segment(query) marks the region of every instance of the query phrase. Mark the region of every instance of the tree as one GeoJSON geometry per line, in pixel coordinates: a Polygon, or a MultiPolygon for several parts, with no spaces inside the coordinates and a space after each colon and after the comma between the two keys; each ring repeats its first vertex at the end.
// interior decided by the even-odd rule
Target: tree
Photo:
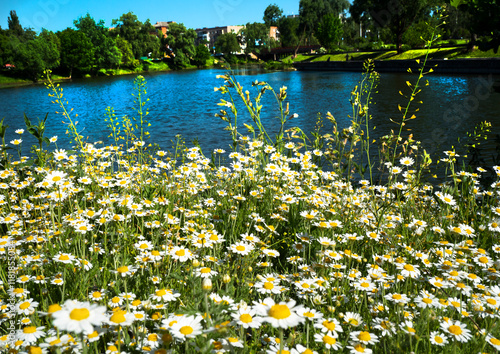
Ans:
{"type": "Polygon", "coordinates": [[[319,40],[322,46],[328,50],[332,50],[336,46],[340,40],[342,36],[343,30],[343,26],[341,21],[338,15],[332,14],[328,14],[323,17],[322,21],[319,25],[316,34],[317,39],[319,40]]]}
{"type": "Polygon", "coordinates": [[[207,61],[210,57],[210,52],[206,45],[206,43],[201,43],[195,47],[195,54],[193,60],[194,64],[199,67],[201,67],[205,66],[207,61]]]}
{"type": "Polygon", "coordinates": [[[45,69],[52,69],[58,67],[60,64],[60,54],[61,44],[59,39],[57,35],[51,31],[50,31],[43,28],[37,39],[43,43],[41,47],[42,51],[41,53],[44,63],[45,69]]]}
{"type": "Polygon", "coordinates": [[[247,23],[245,27],[241,30],[241,34],[244,42],[246,44],[245,51],[246,54],[249,54],[253,52],[258,53],[263,49],[268,47],[270,43],[269,40],[269,30],[267,26],[263,23],[247,23]]]}
{"type": "Polygon", "coordinates": [[[114,36],[120,36],[127,41],[131,45],[134,56],[137,60],[143,57],[158,57],[160,53],[160,40],[158,36],[158,32],[148,19],[144,24],[138,20],[137,16],[131,12],[124,14],[118,19],[114,19],[112,23],[116,27],[110,32],[114,36]]]}
{"type": "Polygon", "coordinates": [[[223,53],[227,61],[233,61],[233,53],[241,51],[241,47],[239,42],[238,37],[235,33],[225,33],[219,36],[215,42],[215,49],[217,53],[223,53]]]}
{"type": "Polygon", "coordinates": [[[276,4],[272,4],[267,7],[264,12],[263,20],[267,27],[273,26],[277,26],[279,22],[283,15],[283,13],[282,9],[277,6],[276,4]]]}
{"type": "Polygon", "coordinates": [[[114,39],[109,36],[109,29],[104,24],[103,20],[97,22],[87,13],[85,17],[81,17],[74,21],[74,24],[76,28],[89,38],[94,48],[94,55],[92,64],[96,69],[105,68],[118,67],[120,60],[120,53],[115,43],[114,39]]]}
{"type": "Polygon", "coordinates": [[[138,60],[134,58],[134,53],[133,55],[132,47],[129,42],[120,36],[117,36],[115,40],[116,44],[117,47],[121,54],[121,60],[119,65],[121,66],[130,68],[139,66],[139,62],[138,60]]]}
{"type": "Polygon", "coordinates": [[[423,47],[425,43],[424,40],[429,39],[432,34],[432,28],[426,21],[420,20],[420,21],[413,23],[409,28],[403,35],[403,43],[407,44],[413,48],[419,47],[419,48],[423,47]]]}
{"type": "Polygon", "coordinates": [[[428,7],[429,0],[391,0],[388,2],[385,0],[354,0],[351,10],[351,15],[359,22],[360,17],[368,15],[373,19],[376,26],[380,28],[388,28],[396,35],[397,52],[402,54],[403,35],[410,26],[424,14],[428,7]]]}
{"type": "Polygon", "coordinates": [[[12,10],[11,9],[10,14],[10,15],[7,20],[8,24],[9,31],[14,35],[18,37],[22,36],[24,32],[24,30],[20,23],[19,19],[16,13],[16,11],[12,10]]]}
{"type": "Polygon", "coordinates": [[[298,34],[299,26],[299,18],[292,18],[284,17],[280,19],[278,25],[278,29],[280,33],[280,39],[282,48],[283,47],[297,46],[299,43],[299,32],[298,34]]]}
{"type": "Polygon", "coordinates": [[[350,5],[348,0],[300,0],[299,6],[300,29],[306,37],[307,35],[310,39],[317,29],[317,26],[321,23],[324,16],[332,13],[338,17],[343,12],[348,9],[350,5]]]}
{"type": "Polygon", "coordinates": [[[500,29],[498,25],[500,17],[500,3],[496,0],[452,0],[451,2],[452,6],[456,7],[470,14],[470,21],[469,26],[471,37],[468,48],[468,49],[473,51],[477,36],[487,36],[491,38],[482,49],[484,50],[493,49],[497,53],[500,46],[500,29]]]}
{"type": "Polygon", "coordinates": [[[170,23],[167,34],[166,42],[172,54],[173,58],[172,63],[175,68],[183,68],[190,65],[190,60],[195,56],[195,47],[194,43],[197,36],[195,31],[192,29],[186,29],[185,24],[170,23]]]}
{"type": "Polygon", "coordinates": [[[91,70],[91,66],[94,56],[94,48],[89,38],[80,31],[68,28],[58,33],[58,35],[61,45],[61,67],[68,72],[71,79],[74,69],[82,72],[91,70]]]}

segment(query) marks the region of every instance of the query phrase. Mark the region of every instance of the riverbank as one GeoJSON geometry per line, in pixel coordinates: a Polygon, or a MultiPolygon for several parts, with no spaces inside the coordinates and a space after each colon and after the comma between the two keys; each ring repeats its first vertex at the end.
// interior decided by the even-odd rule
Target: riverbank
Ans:
{"type": "MultiPolygon", "coordinates": [[[[426,68],[432,68],[435,73],[452,74],[500,74],[500,58],[470,58],[468,59],[456,59],[452,60],[440,59],[431,59],[426,62],[426,68]]],[[[360,72],[364,70],[363,65],[364,61],[360,60],[353,60],[349,61],[336,61],[294,62],[293,65],[297,70],[308,71],[349,71],[360,72]]],[[[420,69],[420,64],[415,60],[375,60],[375,69],[379,72],[407,72],[409,68],[414,72],[420,69]]]]}

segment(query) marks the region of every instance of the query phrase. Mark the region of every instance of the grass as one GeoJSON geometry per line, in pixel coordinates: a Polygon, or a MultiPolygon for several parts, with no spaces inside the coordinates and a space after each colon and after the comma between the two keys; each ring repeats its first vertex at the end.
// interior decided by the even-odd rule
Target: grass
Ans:
{"type": "MultiPolygon", "coordinates": [[[[282,127],[290,117],[285,86],[278,91],[263,82],[253,82],[254,99],[228,74],[222,76],[220,114],[234,140],[233,151],[203,151],[197,147],[187,148],[180,137],[167,151],[147,142],[147,84],[142,76],[134,82],[135,111],[119,119],[109,108],[105,124],[111,133],[106,145],[86,143],[77,131],[73,114],[62,98],[62,90],[49,82],[49,93],[74,140],[73,146],[57,147],[57,137],[50,138],[51,151],[37,150],[35,158],[26,157],[21,137],[29,132],[18,130],[19,138],[10,142],[11,156],[2,151],[0,193],[1,218],[0,265],[2,318],[0,344],[3,351],[67,353],[207,353],[224,350],[236,353],[332,352],[361,352],[472,353],[499,349],[500,265],[500,167],[493,167],[488,184],[486,170],[462,170],[460,158],[454,151],[443,151],[444,183],[436,187],[425,182],[425,171],[435,166],[420,144],[401,134],[384,136],[378,164],[387,178],[384,184],[350,178],[352,170],[363,175],[364,156],[370,156],[370,97],[379,75],[368,70],[352,93],[351,127],[338,128],[333,117],[326,115],[332,131],[309,142],[299,129],[285,128],[276,139],[270,139],[260,118],[262,94],[272,94],[278,105],[282,127]],[[247,136],[238,130],[235,100],[242,100],[254,122],[246,125],[247,136]],[[6,336],[11,323],[13,338],[6,336]]],[[[419,88],[416,81],[409,92],[413,98],[419,88]]],[[[473,136],[484,141],[479,129],[473,136]]]]}
{"type": "MultiPolygon", "coordinates": [[[[375,60],[396,60],[423,59],[427,53],[427,49],[412,49],[399,54],[395,50],[385,51],[375,51],[353,52],[349,52],[349,60],[359,60],[363,61],[368,59],[375,60]]],[[[451,59],[460,58],[495,58],[500,57],[500,50],[496,53],[491,49],[487,51],[476,50],[471,53],[464,53],[464,47],[459,46],[457,47],[432,48],[429,53],[430,58],[438,59],[445,58],[451,59]]],[[[330,54],[318,55],[314,54],[310,55],[299,54],[293,62],[302,62],[309,61],[313,62],[320,61],[326,61],[329,59],[332,61],[346,61],[346,53],[340,53],[336,54],[330,54]]]]}

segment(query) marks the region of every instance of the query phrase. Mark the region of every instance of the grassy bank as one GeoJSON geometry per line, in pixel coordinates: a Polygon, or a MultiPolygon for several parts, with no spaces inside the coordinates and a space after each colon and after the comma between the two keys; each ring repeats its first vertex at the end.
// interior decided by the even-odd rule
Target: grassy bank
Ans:
{"type": "MultiPolygon", "coordinates": [[[[331,54],[323,54],[297,55],[293,62],[302,61],[346,61],[346,53],[349,57],[349,60],[359,60],[363,61],[368,59],[375,60],[392,60],[415,59],[423,59],[427,53],[427,49],[412,49],[399,54],[395,50],[381,51],[367,51],[331,54]]],[[[475,50],[472,52],[468,53],[463,46],[455,47],[433,48],[429,51],[429,58],[440,59],[476,58],[500,58],[500,50],[496,53],[491,49],[487,51],[475,50]]]]}

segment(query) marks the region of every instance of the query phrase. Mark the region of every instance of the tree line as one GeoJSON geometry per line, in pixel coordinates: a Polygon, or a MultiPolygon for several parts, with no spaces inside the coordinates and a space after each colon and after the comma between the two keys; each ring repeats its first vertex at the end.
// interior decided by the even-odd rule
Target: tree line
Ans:
{"type": "Polygon", "coordinates": [[[46,69],[51,69],[55,73],[66,76],[91,74],[96,76],[101,70],[116,69],[135,69],[139,67],[141,58],[165,58],[170,60],[172,67],[183,67],[193,64],[203,64],[209,57],[208,49],[195,47],[196,32],[192,29],[188,29],[182,24],[170,23],[167,39],[147,20],[143,23],[131,12],[124,14],[119,18],[113,20],[111,28],[106,27],[103,20],[97,21],[89,14],[79,18],[73,22],[75,29],[67,28],[56,33],[43,29],[38,35],[34,30],[22,26],[15,11],[11,11],[8,20],[8,29],[0,29],[0,67],[4,67],[8,64],[13,75],[37,81],[46,69]]]}
{"type": "Polygon", "coordinates": [[[88,14],[75,20],[73,27],[55,33],[44,29],[38,34],[31,29],[22,26],[15,11],[10,12],[7,29],[0,28],[0,68],[9,64],[11,74],[37,81],[46,68],[65,76],[96,74],[103,70],[114,69],[139,69],[142,58],[162,58],[173,68],[183,68],[191,65],[204,66],[212,53],[223,53],[229,61],[243,48],[245,54],[260,53],[275,47],[296,47],[296,53],[300,45],[320,45],[327,50],[380,49],[394,47],[400,53],[406,47],[424,46],[422,38],[428,38],[432,29],[441,21],[438,31],[443,39],[469,38],[469,51],[478,43],[485,49],[493,48],[497,51],[500,44],[500,3],[496,0],[354,0],[351,5],[348,0],[299,0],[299,16],[284,16],[281,8],[273,3],[264,10],[262,23],[247,23],[239,33],[229,33],[218,36],[214,48],[207,48],[207,42],[197,41],[197,33],[181,24],[169,23],[168,34],[165,38],[148,20],[141,22],[131,11],[113,20],[111,28],[106,27],[103,20],[97,21],[88,14]],[[278,41],[269,36],[270,26],[277,26],[279,33],[278,41]],[[446,10],[447,17],[444,22],[436,16],[437,10],[446,10]]]}
{"type": "Polygon", "coordinates": [[[215,50],[230,58],[231,53],[240,51],[243,45],[245,53],[257,53],[277,47],[294,47],[296,55],[299,46],[321,45],[325,51],[342,50],[357,50],[396,49],[399,54],[405,49],[423,47],[426,39],[430,39],[433,29],[437,27],[437,33],[445,40],[468,39],[469,51],[478,43],[484,51],[493,48],[497,51],[500,44],[500,5],[497,0],[354,0],[351,5],[348,0],[299,0],[299,14],[295,16],[285,16],[282,9],[277,4],[271,4],[264,10],[263,23],[249,23],[238,33],[228,33],[218,37],[215,50]],[[277,26],[280,39],[274,40],[268,36],[270,26],[277,26]],[[436,14],[445,12],[445,20],[436,14]]]}

